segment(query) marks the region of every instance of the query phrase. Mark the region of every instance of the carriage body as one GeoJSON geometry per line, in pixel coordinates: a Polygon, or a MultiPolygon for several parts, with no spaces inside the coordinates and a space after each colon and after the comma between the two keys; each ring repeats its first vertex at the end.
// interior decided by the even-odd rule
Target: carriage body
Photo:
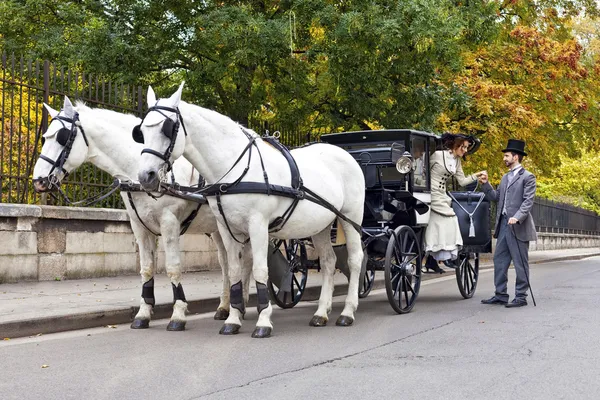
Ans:
{"type": "MultiPolygon", "coordinates": [[[[431,197],[430,156],[441,147],[440,137],[427,132],[407,129],[392,129],[388,130],[347,132],[320,136],[322,141],[338,146],[349,152],[360,165],[364,175],[366,189],[363,222],[363,241],[365,245],[365,266],[366,272],[363,286],[374,280],[374,271],[385,270],[386,289],[390,303],[398,313],[410,312],[419,292],[424,254],[424,233],[429,221],[431,197]]],[[[454,205],[465,244],[456,269],[457,282],[462,296],[468,298],[473,296],[477,284],[480,252],[491,252],[491,232],[489,228],[489,203],[482,193],[466,193],[453,192],[456,201],[454,205]],[[473,213],[478,234],[476,238],[470,237],[471,220],[466,212],[473,213]]]]}
{"type": "Polygon", "coordinates": [[[429,218],[429,205],[431,201],[429,170],[429,156],[437,147],[437,136],[423,131],[400,129],[393,130],[363,131],[330,134],[321,136],[321,141],[339,146],[350,153],[360,165],[364,175],[366,189],[363,219],[364,240],[370,244],[369,251],[384,254],[386,245],[385,237],[380,243],[368,239],[390,229],[395,229],[400,226],[410,226],[421,239],[429,218]],[[406,163],[410,163],[410,169],[404,174],[397,169],[397,164],[400,159],[406,163]]]}

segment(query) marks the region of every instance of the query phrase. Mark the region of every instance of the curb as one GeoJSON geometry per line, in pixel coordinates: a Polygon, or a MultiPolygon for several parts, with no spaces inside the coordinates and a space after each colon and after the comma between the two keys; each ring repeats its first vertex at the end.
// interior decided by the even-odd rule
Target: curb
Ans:
{"type": "MultiPolygon", "coordinates": [[[[91,328],[109,325],[126,324],[130,323],[140,307],[133,306],[120,309],[50,317],[38,318],[0,323],[0,338],[16,338],[91,328]]],[[[190,314],[196,314],[214,312],[219,305],[219,297],[188,301],[188,309],[190,314]]],[[[578,260],[596,256],[600,256],[600,252],[550,258],[530,261],[531,264],[536,264],[559,261],[578,260]]],[[[172,303],[155,304],[153,320],[169,318],[172,313],[172,303]]],[[[321,290],[321,286],[311,286],[306,288],[301,301],[311,301],[318,300],[321,290]]],[[[347,294],[347,283],[334,285],[334,296],[347,294]]],[[[385,288],[385,280],[381,277],[374,282],[373,290],[385,288]]],[[[248,307],[256,306],[256,294],[250,294],[248,307]]],[[[480,265],[480,269],[488,269],[493,267],[493,263],[486,262],[480,265]]],[[[426,274],[423,280],[428,280],[438,278],[439,274],[426,274]]],[[[446,272],[453,275],[451,270],[446,272]]]]}

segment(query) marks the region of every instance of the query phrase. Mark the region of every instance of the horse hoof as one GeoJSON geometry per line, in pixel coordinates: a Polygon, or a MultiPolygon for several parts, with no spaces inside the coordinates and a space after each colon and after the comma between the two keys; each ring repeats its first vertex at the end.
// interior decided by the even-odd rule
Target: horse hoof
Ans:
{"type": "Polygon", "coordinates": [[[319,316],[313,316],[309,324],[310,326],[319,327],[326,326],[328,320],[327,319],[327,318],[319,316]]]}
{"type": "Polygon", "coordinates": [[[219,308],[218,308],[214,316],[214,319],[217,320],[226,320],[229,316],[229,311],[225,309],[219,308]]]}
{"type": "Polygon", "coordinates": [[[130,327],[132,329],[148,329],[150,320],[135,319],[132,323],[130,327]]]}
{"type": "Polygon", "coordinates": [[[256,327],[254,331],[251,336],[253,337],[251,338],[266,338],[271,336],[272,328],[270,327],[256,327]]]}
{"type": "Polygon", "coordinates": [[[353,318],[348,316],[343,315],[339,315],[341,316],[337,319],[336,324],[338,326],[350,326],[353,324],[354,320],[353,318]]]}
{"type": "Polygon", "coordinates": [[[171,320],[168,325],[166,329],[168,330],[166,331],[184,331],[185,329],[186,322],[184,321],[175,321],[171,320]]]}
{"type": "Polygon", "coordinates": [[[220,329],[219,334],[226,335],[231,335],[238,334],[241,326],[240,325],[232,324],[224,324],[222,328],[220,329]]]}

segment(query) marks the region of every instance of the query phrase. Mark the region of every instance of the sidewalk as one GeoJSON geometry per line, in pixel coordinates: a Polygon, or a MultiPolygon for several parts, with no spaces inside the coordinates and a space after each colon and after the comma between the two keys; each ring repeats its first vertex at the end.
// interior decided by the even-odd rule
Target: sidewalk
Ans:
{"type": "MultiPolygon", "coordinates": [[[[20,337],[131,322],[138,309],[141,292],[140,276],[121,276],[119,277],[62,281],[32,282],[0,285],[0,339],[20,337]]],[[[214,312],[218,306],[221,287],[221,271],[208,271],[184,274],[182,282],[188,300],[190,313],[214,312]]],[[[530,252],[530,263],[534,264],[555,261],[577,259],[600,255],[600,248],[589,248],[530,252]]],[[[155,275],[155,289],[156,303],[153,319],[169,318],[172,311],[172,290],[167,275],[155,275]]],[[[321,274],[310,270],[303,300],[314,300],[318,298],[321,286],[321,274]]],[[[341,273],[335,273],[335,295],[345,294],[347,281],[341,273]]],[[[485,254],[481,261],[480,269],[492,268],[491,255],[485,254]]],[[[374,289],[384,287],[383,273],[377,273],[374,289]]],[[[255,306],[255,288],[251,283],[250,307],[255,306]]],[[[441,276],[436,274],[423,274],[424,281],[441,276]]],[[[454,271],[448,270],[446,277],[454,271]]]]}

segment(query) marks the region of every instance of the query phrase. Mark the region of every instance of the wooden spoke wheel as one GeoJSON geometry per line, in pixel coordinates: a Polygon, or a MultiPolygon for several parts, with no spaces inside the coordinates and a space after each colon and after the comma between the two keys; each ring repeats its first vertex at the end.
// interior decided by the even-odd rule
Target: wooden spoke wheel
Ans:
{"type": "Polygon", "coordinates": [[[465,252],[461,252],[459,255],[458,266],[455,271],[458,288],[462,296],[466,299],[472,298],[476,290],[478,281],[479,271],[479,253],[465,252]]]}
{"type": "Polygon", "coordinates": [[[412,228],[408,226],[399,226],[391,233],[387,247],[384,265],[386,292],[387,292],[388,300],[392,307],[397,313],[402,314],[410,312],[414,306],[419,293],[421,281],[421,272],[422,256],[420,246],[416,235],[412,228]]]}
{"type": "Polygon", "coordinates": [[[293,308],[301,299],[305,290],[306,286],[308,272],[306,247],[304,241],[293,239],[291,240],[282,240],[275,243],[275,251],[280,252],[283,246],[284,251],[284,255],[288,262],[288,267],[279,283],[275,283],[269,278],[267,284],[271,299],[281,308],[293,308]]]}

